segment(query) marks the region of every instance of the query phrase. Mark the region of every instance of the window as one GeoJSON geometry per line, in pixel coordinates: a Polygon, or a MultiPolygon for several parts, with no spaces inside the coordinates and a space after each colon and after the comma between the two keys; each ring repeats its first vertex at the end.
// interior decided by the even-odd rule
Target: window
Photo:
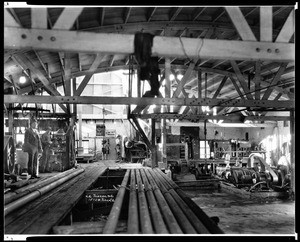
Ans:
{"type": "Polygon", "coordinates": [[[207,141],[200,141],[200,158],[210,158],[211,154],[210,153],[210,149],[209,142],[207,141]],[[205,149],[206,147],[206,151],[205,149]]]}

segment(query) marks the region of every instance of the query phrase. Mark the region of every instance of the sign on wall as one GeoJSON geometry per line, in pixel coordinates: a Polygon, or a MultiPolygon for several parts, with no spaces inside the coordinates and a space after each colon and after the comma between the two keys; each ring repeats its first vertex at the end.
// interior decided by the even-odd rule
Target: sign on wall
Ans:
{"type": "Polygon", "coordinates": [[[105,132],[105,137],[116,137],[116,130],[114,129],[107,129],[105,132]]]}
{"type": "Polygon", "coordinates": [[[103,124],[97,124],[96,127],[96,136],[105,136],[105,125],[103,124]]]}

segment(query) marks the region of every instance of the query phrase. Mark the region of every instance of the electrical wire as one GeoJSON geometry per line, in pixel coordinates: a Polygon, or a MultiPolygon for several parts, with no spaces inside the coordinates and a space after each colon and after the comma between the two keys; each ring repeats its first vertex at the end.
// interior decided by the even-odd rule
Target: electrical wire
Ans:
{"type": "MultiPolygon", "coordinates": [[[[191,59],[187,54],[184,47],[184,44],[183,44],[181,36],[179,38],[181,45],[182,51],[183,49],[184,54],[188,60],[189,62],[193,62],[193,60],[191,60],[191,59]]],[[[204,44],[204,39],[202,38],[199,39],[201,40],[200,43],[197,53],[198,51],[198,59],[200,59],[200,53],[202,48],[204,44]]]]}

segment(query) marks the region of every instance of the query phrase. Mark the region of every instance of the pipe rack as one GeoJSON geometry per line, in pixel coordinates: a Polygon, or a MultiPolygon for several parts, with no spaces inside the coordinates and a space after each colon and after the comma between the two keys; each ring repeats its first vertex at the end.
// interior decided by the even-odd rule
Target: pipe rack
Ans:
{"type": "Polygon", "coordinates": [[[222,234],[224,233],[211,218],[206,215],[199,206],[192,201],[177,185],[158,168],[141,168],[139,169],[127,169],[126,173],[123,180],[103,231],[104,234],[116,233],[117,225],[123,204],[126,190],[129,190],[128,226],[127,233],[132,234],[210,234],[222,234]],[[131,189],[127,188],[128,182],[131,189]]]}

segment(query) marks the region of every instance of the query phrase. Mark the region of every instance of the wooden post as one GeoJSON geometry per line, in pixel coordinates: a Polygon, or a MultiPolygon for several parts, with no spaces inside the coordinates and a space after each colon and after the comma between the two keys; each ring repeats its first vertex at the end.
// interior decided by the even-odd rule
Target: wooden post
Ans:
{"type": "Polygon", "coordinates": [[[152,148],[151,153],[152,151],[152,168],[156,167],[158,165],[157,156],[156,140],[155,125],[155,119],[151,119],[151,126],[152,130],[151,132],[152,136],[151,138],[152,148]]]}
{"type": "Polygon", "coordinates": [[[290,112],[290,127],[291,145],[290,159],[291,163],[291,194],[294,198],[295,192],[295,122],[294,118],[295,118],[294,114],[294,110],[293,108],[290,112]]]}
{"type": "MultiPolygon", "coordinates": [[[[161,126],[162,124],[162,160],[164,163],[164,167],[167,168],[167,149],[166,145],[167,133],[166,124],[166,120],[165,117],[162,121],[161,126]]],[[[170,89],[171,91],[170,76],[171,72],[170,67],[170,58],[165,58],[165,96],[166,98],[170,98],[170,89]]],[[[168,112],[168,107],[167,110],[168,112]]]]}
{"type": "MultiPolygon", "coordinates": [[[[74,124],[76,122],[77,112],[77,104],[75,103],[73,104],[73,108],[72,112],[73,110],[73,114],[75,119],[75,120],[74,124]]],[[[72,81],[73,95],[74,96],[76,92],[76,78],[73,78],[72,81]]]]}
{"type": "Polygon", "coordinates": [[[82,147],[82,105],[79,105],[78,108],[78,119],[79,117],[78,129],[79,145],[78,144],[79,147],[77,148],[82,147]]]}
{"type": "MultiPolygon", "coordinates": [[[[202,72],[200,69],[198,72],[198,98],[199,100],[202,96],[202,72]]],[[[199,115],[202,111],[201,106],[199,106],[198,109],[198,110],[199,115]]]]}
{"type": "Polygon", "coordinates": [[[140,68],[137,68],[137,97],[141,97],[142,89],[141,91],[141,87],[140,72],[140,68]]]}
{"type": "Polygon", "coordinates": [[[161,126],[162,130],[162,141],[161,139],[162,143],[162,161],[163,161],[166,169],[167,165],[167,151],[166,142],[167,134],[166,123],[166,119],[162,119],[161,123],[162,127],[161,126]]]}

